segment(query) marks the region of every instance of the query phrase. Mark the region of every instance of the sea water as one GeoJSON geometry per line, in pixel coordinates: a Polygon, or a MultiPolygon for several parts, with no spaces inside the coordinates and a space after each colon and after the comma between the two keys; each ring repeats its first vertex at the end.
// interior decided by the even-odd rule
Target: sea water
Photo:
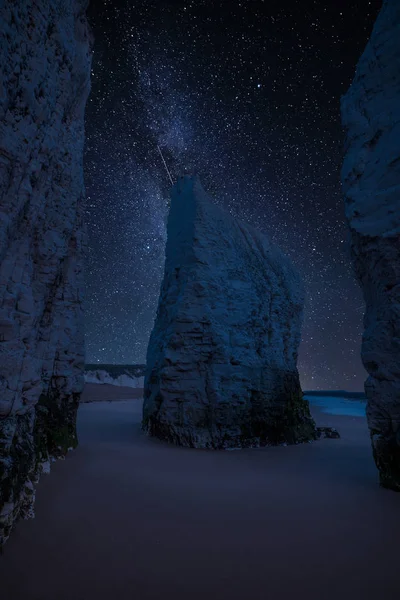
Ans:
{"type": "Polygon", "coordinates": [[[305,395],[305,397],[309,402],[312,405],[318,406],[322,412],[329,414],[336,415],[362,417],[366,417],[366,401],[338,397],[305,395]]]}

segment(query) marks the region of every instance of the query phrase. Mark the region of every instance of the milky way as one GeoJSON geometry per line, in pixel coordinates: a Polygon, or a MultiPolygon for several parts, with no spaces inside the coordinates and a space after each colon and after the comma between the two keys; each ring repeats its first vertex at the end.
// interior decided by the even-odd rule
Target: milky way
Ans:
{"type": "Polygon", "coordinates": [[[143,363],[155,313],[163,267],[169,180],[156,146],[161,147],[173,179],[182,172],[197,172],[210,195],[234,215],[263,231],[289,255],[302,273],[307,293],[299,369],[304,389],[361,389],[365,374],[359,357],[364,304],[351,268],[340,181],[343,137],[340,121],[340,97],[349,86],[381,2],[337,1],[222,2],[201,0],[182,2],[107,0],[92,3],[89,13],[96,39],[92,78],[92,91],[87,110],[86,186],[88,239],[86,320],[87,362],[118,363],[143,363]]]}

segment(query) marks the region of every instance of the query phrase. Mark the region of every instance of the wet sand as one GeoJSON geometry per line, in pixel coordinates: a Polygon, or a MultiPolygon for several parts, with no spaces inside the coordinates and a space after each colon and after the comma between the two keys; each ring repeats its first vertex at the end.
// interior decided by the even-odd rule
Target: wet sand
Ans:
{"type": "MultiPolygon", "coordinates": [[[[380,488],[371,455],[365,417],[330,416],[313,407],[318,425],[337,426],[343,438],[298,446],[226,452],[201,451],[172,447],[146,437],[140,431],[141,400],[82,404],[79,410],[80,447],[65,459],[54,464],[50,476],[43,476],[37,491],[36,519],[19,522],[0,558],[0,597],[5,600],[203,600],[284,600],[288,599],[329,600],[392,600],[399,598],[400,495],[380,488]]],[[[121,388],[115,388],[115,400],[121,388]]]]}

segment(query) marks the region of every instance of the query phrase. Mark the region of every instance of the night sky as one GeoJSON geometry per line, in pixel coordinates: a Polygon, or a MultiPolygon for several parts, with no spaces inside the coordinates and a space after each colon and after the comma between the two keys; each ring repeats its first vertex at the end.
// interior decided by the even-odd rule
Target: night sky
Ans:
{"type": "Polygon", "coordinates": [[[86,319],[87,363],[145,363],[146,349],[155,314],[163,268],[169,182],[156,147],[160,144],[174,178],[185,171],[199,174],[206,190],[234,215],[263,231],[290,256],[302,274],[307,292],[299,367],[303,389],[338,389],[361,390],[366,375],[359,358],[364,304],[352,272],[340,185],[343,136],[340,121],[340,97],[347,90],[381,4],[379,0],[272,0],[260,1],[210,0],[166,1],[92,0],[89,15],[96,39],[92,77],[92,90],[86,113],[87,140],[85,162],[88,237],[86,319]]]}

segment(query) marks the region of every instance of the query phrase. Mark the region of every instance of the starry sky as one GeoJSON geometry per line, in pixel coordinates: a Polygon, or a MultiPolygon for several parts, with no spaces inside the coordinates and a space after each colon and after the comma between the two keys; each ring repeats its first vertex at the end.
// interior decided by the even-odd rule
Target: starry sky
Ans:
{"type": "Polygon", "coordinates": [[[161,147],[173,178],[184,171],[198,173],[207,192],[234,215],[264,232],[290,256],[302,274],[307,292],[302,339],[298,365],[303,389],[362,389],[365,373],[359,358],[364,304],[352,272],[340,185],[343,136],[340,121],[340,97],[347,90],[381,4],[379,0],[180,0],[92,0],[88,15],[96,38],[92,75],[92,91],[87,105],[85,169],[88,233],[86,319],[87,363],[144,363],[149,335],[153,324],[163,270],[170,183],[156,146],[161,147]]]}

